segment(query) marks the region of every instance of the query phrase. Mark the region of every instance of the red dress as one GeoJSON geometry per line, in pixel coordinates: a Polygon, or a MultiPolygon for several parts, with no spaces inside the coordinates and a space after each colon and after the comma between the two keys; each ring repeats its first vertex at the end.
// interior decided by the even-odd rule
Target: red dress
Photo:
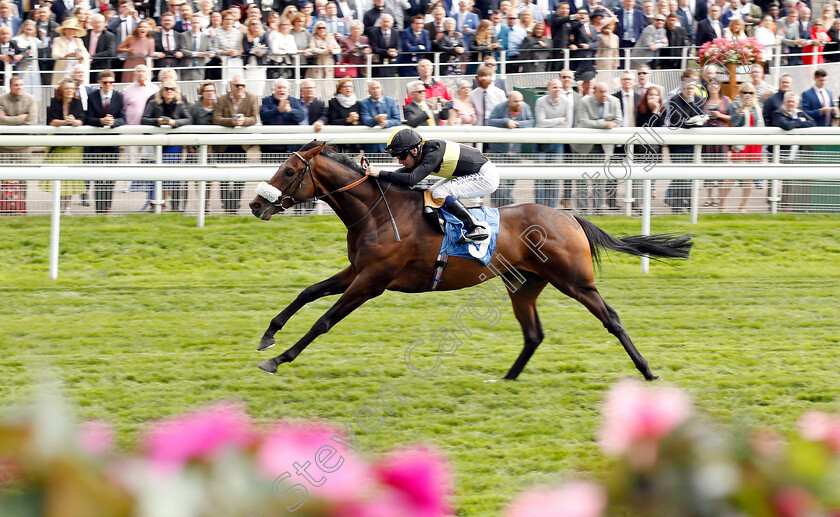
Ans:
{"type": "MultiPolygon", "coordinates": [[[[749,161],[754,162],[760,162],[762,158],[762,145],[746,145],[744,149],[739,151],[733,151],[731,157],[732,161],[738,161],[745,162],[749,161]]],[[[744,127],[756,127],[754,112],[751,110],[748,122],[744,127]]]]}

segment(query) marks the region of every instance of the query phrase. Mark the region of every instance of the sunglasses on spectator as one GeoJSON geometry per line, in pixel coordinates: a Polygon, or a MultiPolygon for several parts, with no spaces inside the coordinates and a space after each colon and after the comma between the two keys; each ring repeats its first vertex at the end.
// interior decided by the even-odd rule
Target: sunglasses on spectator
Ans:
{"type": "Polygon", "coordinates": [[[232,86],[236,87],[243,88],[247,85],[243,84],[233,84],[232,86]]]}
{"type": "Polygon", "coordinates": [[[411,92],[412,93],[420,94],[424,94],[427,92],[424,90],[419,90],[411,92]]]}
{"type": "Polygon", "coordinates": [[[217,91],[214,89],[207,88],[203,90],[202,93],[206,93],[211,92],[209,93],[214,93],[217,91]]]}
{"type": "Polygon", "coordinates": [[[173,87],[163,87],[163,90],[168,91],[174,91],[177,89],[173,87]]]}
{"type": "Polygon", "coordinates": [[[574,76],[564,75],[566,76],[561,76],[561,79],[574,79],[574,76]]]}
{"type": "Polygon", "coordinates": [[[649,75],[649,72],[641,71],[640,72],[639,70],[638,75],[649,75]]]}
{"type": "Polygon", "coordinates": [[[756,93],[753,91],[743,91],[745,92],[741,92],[746,95],[752,95],[756,93]]]}
{"type": "Polygon", "coordinates": [[[116,82],[113,80],[101,80],[100,82],[103,84],[113,84],[116,82]]]}

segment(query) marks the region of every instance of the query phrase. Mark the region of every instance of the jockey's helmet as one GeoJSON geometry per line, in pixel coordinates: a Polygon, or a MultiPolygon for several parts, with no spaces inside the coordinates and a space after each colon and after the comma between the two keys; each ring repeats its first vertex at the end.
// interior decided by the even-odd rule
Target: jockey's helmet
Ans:
{"type": "Polygon", "coordinates": [[[419,147],[423,141],[422,137],[414,129],[407,127],[397,129],[393,132],[388,141],[385,151],[393,156],[398,156],[419,147]]]}

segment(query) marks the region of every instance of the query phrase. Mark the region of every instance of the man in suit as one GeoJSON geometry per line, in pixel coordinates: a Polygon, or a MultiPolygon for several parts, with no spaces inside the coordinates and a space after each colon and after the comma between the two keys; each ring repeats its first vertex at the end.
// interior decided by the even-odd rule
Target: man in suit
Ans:
{"type": "MultiPolygon", "coordinates": [[[[383,14],[380,18],[380,26],[372,28],[369,32],[369,41],[373,55],[373,64],[378,64],[387,65],[395,62],[399,54],[400,40],[400,33],[393,28],[393,17],[389,14],[383,14]]],[[[394,77],[397,71],[396,67],[384,66],[373,66],[373,73],[374,77],[394,77]]]]}
{"type": "MultiPolygon", "coordinates": [[[[260,99],[254,94],[247,92],[244,77],[238,75],[231,78],[229,92],[220,97],[214,110],[213,117],[214,124],[231,128],[252,126],[257,123],[260,104],[260,99]]],[[[223,208],[226,213],[233,214],[240,208],[240,204],[244,182],[220,182],[220,188],[223,208]]],[[[249,163],[259,163],[261,157],[259,145],[213,146],[217,151],[223,153],[245,152],[249,163]]]]}
{"type": "Polygon", "coordinates": [[[429,32],[423,28],[423,15],[418,15],[412,18],[411,26],[403,31],[401,37],[401,53],[398,58],[398,63],[409,64],[412,66],[406,66],[401,68],[400,76],[418,76],[417,72],[414,65],[426,57],[427,53],[432,50],[429,32]]]}
{"type": "Polygon", "coordinates": [[[660,56],[660,50],[668,45],[668,39],[666,34],[665,25],[666,19],[663,14],[656,14],[654,18],[654,23],[646,27],[643,31],[633,50],[633,57],[637,59],[636,63],[641,64],[649,61],[650,67],[657,68],[661,63],[657,59],[651,59],[660,56]]]}
{"type": "MultiPolygon", "coordinates": [[[[689,42],[695,42],[695,20],[692,11],[691,12],[690,0],[679,0],[679,6],[676,13],[679,19],[679,23],[685,30],[689,42]]],[[[698,5],[707,5],[702,0],[698,5]]]]}
{"type": "Polygon", "coordinates": [[[98,75],[100,71],[110,69],[111,65],[112,59],[116,57],[116,46],[114,34],[106,30],[105,18],[101,14],[97,13],[91,16],[91,24],[92,28],[83,38],[83,43],[88,50],[91,56],[90,73],[90,81],[93,82],[98,79],[98,75]]]}
{"type": "Polygon", "coordinates": [[[796,9],[791,9],[785,18],[778,21],[776,36],[778,41],[780,40],[782,48],[782,53],[786,55],[786,64],[791,66],[796,65],[802,65],[801,48],[807,45],[807,39],[802,36],[801,27],[799,20],[799,13],[796,9]]]}
{"type": "MultiPolygon", "coordinates": [[[[364,14],[363,21],[366,34],[367,34],[375,27],[379,25],[380,18],[384,14],[389,14],[396,25],[396,14],[385,6],[385,0],[373,0],[373,7],[364,14]]],[[[399,27],[396,28],[399,32],[399,27]]]]}
{"type": "Polygon", "coordinates": [[[435,50],[437,50],[437,42],[445,33],[443,22],[446,17],[446,13],[445,8],[439,5],[432,10],[433,19],[424,25],[424,29],[429,32],[430,39],[435,50]]]}
{"type": "Polygon", "coordinates": [[[51,7],[52,12],[55,14],[55,19],[60,25],[64,19],[70,16],[75,6],[74,0],[55,0],[51,7]]]}
{"type": "Polygon", "coordinates": [[[661,69],[671,70],[681,68],[682,47],[690,46],[690,42],[686,30],[679,25],[679,17],[675,14],[671,14],[667,17],[666,24],[666,30],[667,46],[660,50],[660,57],[668,57],[671,59],[662,59],[659,64],[661,69]]]}
{"type": "MultiPolygon", "coordinates": [[[[816,125],[814,120],[810,115],[799,109],[799,104],[800,96],[794,92],[790,91],[784,94],[782,105],[774,111],[771,117],[771,125],[786,130],[814,127],[816,125]]],[[[791,152],[787,156],[786,160],[794,160],[798,146],[781,146],[780,151],[783,153],[791,152]]],[[[783,195],[787,194],[783,192],[783,195]]]]}
{"type": "Polygon", "coordinates": [[[479,16],[475,13],[470,11],[470,0],[458,0],[459,11],[452,16],[456,21],[456,30],[464,35],[465,44],[469,45],[470,39],[477,28],[480,22],[479,16]]]}
{"type": "Polygon", "coordinates": [[[645,26],[644,15],[641,10],[634,8],[635,0],[623,0],[623,4],[624,8],[615,13],[618,18],[616,29],[616,35],[618,35],[620,43],[620,48],[630,48],[635,46],[636,42],[640,37],[645,26]]]}
{"type": "MultiPolygon", "coordinates": [[[[570,2],[563,1],[559,3],[555,14],[551,16],[549,22],[551,30],[552,44],[552,59],[557,60],[563,59],[564,54],[563,49],[569,48],[570,42],[570,35],[576,30],[580,22],[577,20],[582,16],[575,14],[574,16],[570,15],[570,2]]],[[[553,71],[559,71],[562,66],[562,61],[553,61],[551,64],[553,71]]]]}
{"type": "Polygon", "coordinates": [[[190,32],[192,28],[194,11],[193,6],[189,2],[185,2],[179,7],[180,16],[180,20],[176,21],[174,28],[177,33],[190,32]]]}
{"type": "MultiPolygon", "coordinates": [[[[487,121],[487,125],[500,128],[514,129],[525,128],[534,128],[535,120],[528,103],[523,102],[522,92],[510,91],[507,97],[507,102],[498,103],[493,109],[487,121]]],[[[508,205],[514,202],[511,192],[514,185],[514,180],[501,180],[499,187],[491,196],[492,203],[498,207],[508,205]]],[[[490,151],[496,153],[502,153],[512,156],[520,153],[522,144],[504,143],[491,143],[490,151]]]]}
{"type": "Polygon", "coordinates": [[[772,119],[773,113],[782,105],[785,93],[792,91],[793,85],[793,79],[791,75],[786,74],[779,77],[779,87],[776,93],[769,96],[764,102],[764,119],[766,127],[772,126],[772,119]]]}
{"type": "Polygon", "coordinates": [[[161,28],[160,32],[154,32],[153,36],[155,43],[155,68],[175,68],[181,66],[181,61],[184,55],[180,46],[180,35],[174,31],[175,19],[174,14],[167,12],[162,15],[161,20],[161,28]]]}
{"type": "MultiPolygon", "coordinates": [[[[125,107],[122,94],[114,89],[115,75],[113,71],[107,69],[98,72],[97,78],[100,88],[91,92],[89,96],[88,108],[85,119],[85,125],[96,127],[118,127],[126,124],[125,107]]],[[[114,187],[114,181],[104,181],[94,180],[93,185],[93,192],[95,204],[95,213],[100,214],[106,214],[110,212],[114,187]]],[[[86,147],[85,152],[95,156],[93,162],[98,163],[117,163],[119,156],[119,147],[113,146],[106,147],[86,147]]]]}
{"type": "Polygon", "coordinates": [[[20,27],[23,21],[20,17],[16,17],[12,16],[12,5],[9,1],[0,2],[0,26],[4,26],[9,27],[13,36],[17,34],[20,27]]]}
{"type": "Polygon", "coordinates": [[[315,132],[319,132],[328,120],[328,109],[327,104],[323,100],[316,97],[316,90],[315,83],[309,79],[305,79],[301,82],[300,89],[300,99],[307,111],[306,123],[312,126],[315,132]]]}
{"type": "MultiPolygon", "coordinates": [[[[634,91],[635,81],[634,74],[629,71],[623,71],[620,76],[621,87],[613,96],[617,98],[620,104],[622,117],[618,127],[636,127],[635,114],[636,108],[641,100],[641,96],[634,91]]],[[[618,208],[617,201],[618,180],[609,178],[605,181],[607,190],[605,194],[607,205],[612,209],[618,208]]],[[[632,148],[628,148],[623,145],[617,145],[614,150],[618,158],[632,151],[632,148]]],[[[628,160],[632,159],[631,155],[626,157],[628,160]]]]}
{"type": "Polygon", "coordinates": [[[598,47],[598,36],[599,32],[590,22],[589,13],[583,9],[578,12],[580,24],[573,33],[574,41],[569,47],[571,50],[571,57],[577,60],[572,63],[572,68],[579,74],[588,69],[594,70],[590,61],[594,57],[598,47]]]}
{"type": "Polygon", "coordinates": [[[821,127],[826,127],[830,126],[833,119],[839,117],[838,109],[834,107],[832,94],[831,91],[825,88],[827,74],[825,70],[820,68],[815,71],[814,76],[814,86],[804,92],[801,97],[801,104],[802,110],[814,120],[816,126],[821,127]]]}
{"type": "Polygon", "coordinates": [[[205,79],[205,66],[208,60],[213,55],[210,51],[210,38],[208,34],[202,31],[201,14],[193,14],[190,23],[191,30],[180,34],[180,47],[183,53],[184,59],[184,64],[187,68],[181,70],[181,79],[187,81],[196,81],[205,79]]]}
{"type": "Polygon", "coordinates": [[[699,47],[705,43],[717,38],[723,37],[723,27],[720,20],[721,13],[721,9],[719,5],[714,5],[709,8],[709,16],[698,23],[697,30],[695,37],[695,45],[699,47]]]}
{"type": "MultiPolygon", "coordinates": [[[[360,119],[363,124],[369,127],[378,127],[384,129],[399,125],[403,122],[395,99],[384,95],[382,86],[380,82],[373,80],[368,83],[368,87],[369,97],[361,101],[360,106],[360,119]]],[[[384,152],[385,144],[367,144],[363,148],[366,153],[380,153],[384,152]]]]}
{"type": "MultiPolygon", "coordinates": [[[[300,100],[290,97],[290,85],[288,80],[284,78],[277,78],[274,83],[274,93],[261,99],[260,117],[263,125],[303,125],[306,121],[306,109],[300,100]]],[[[290,151],[289,146],[283,145],[262,145],[262,153],[284,153],[290,151]]]]}
{"type": "Polygon", "coordinates": [[[449,116],[449,110],[444,107],[438,110],[435,104],[429,105],[426,98],[426,89],[421,81],[412,81],[407,84],[406,89],[411,101],[404,107],[404,111],[407,125],[414,128],[421,126],[439,126],[441,120],[447,120],[449,116]]]}

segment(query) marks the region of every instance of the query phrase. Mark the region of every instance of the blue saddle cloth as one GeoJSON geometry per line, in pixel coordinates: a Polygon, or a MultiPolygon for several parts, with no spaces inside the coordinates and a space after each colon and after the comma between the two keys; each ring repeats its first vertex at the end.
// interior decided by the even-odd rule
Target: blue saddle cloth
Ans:
{"type": "Polygon", "coordinates": [[[490,234],[489,238],[479,242],[473,243],[458,244],[457,241],[463,236],[463,223],[444,209],[442,209],[447,224],[441,247],[440,254],[476,259],[484,265],[489,263],[495,249],[499,228],[500,217],[498,209],[494,208],[478,207],[470,210],[475,219],[483,225],[490,234]]]}

